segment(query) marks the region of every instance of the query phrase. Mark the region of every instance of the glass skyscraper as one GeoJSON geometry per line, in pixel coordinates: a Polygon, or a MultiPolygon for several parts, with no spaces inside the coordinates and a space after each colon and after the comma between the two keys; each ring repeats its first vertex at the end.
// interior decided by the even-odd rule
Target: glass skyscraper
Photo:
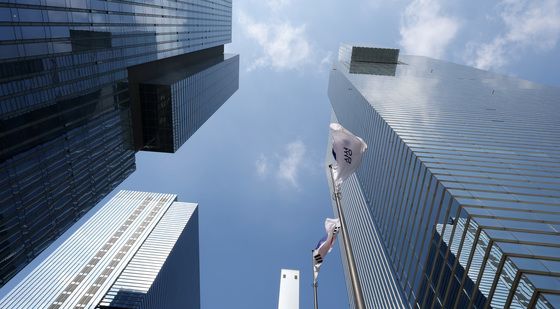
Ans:
{"type": "Polygon", "coordinates": [[[79,228],[37,267],[0,300],[0,308],[97,308],[101,309],[180,308],[192,309],[200,308],[200,298],[198,228],[198,217],[197,204],[177,202],[176,195],[168,194],[128,191],[121,191],[79,228]]]}
{"type": "Polygon", "coordinates": [[[345,182],[342,188],[342,203],[367,308],[394,307],[445,308],[560,308],[560,104],[560,89],[426,57],[399,55],[398,50],[368,48],[343,45],[330,75],[328,95],[334,112],[333,119],[366,141],[368,147],[359,170],[345,182]]]}
{"type": "Polygon", "coordinates": [[[140,149],[149,151],[168,152],[174,153],[212,116],[239,87],[239,55],[219,54],[185,66],[174,64],[174,68],[167,69],[161,74],[154,74],[162,69],[144,69],[139,75],[139,104],[138,108],[141,112],[142,123],[134,126],[142,129],[134,130],[136,140],[141,141],[140,149]]]}
{"type": "Polygon", "coordinates": [[[171,62],[178,64],[205,62],[223,55],[223,45],[231,41],[231,0],[142,1],[62,0],[14,1],[0,5],[0,279],[0,287],[35,257],[70,226],[135,170],[134,153],[139,149],[135,133],[142,130],[137,73],[142,71],[143,66],[152,67],[171,62]]]}

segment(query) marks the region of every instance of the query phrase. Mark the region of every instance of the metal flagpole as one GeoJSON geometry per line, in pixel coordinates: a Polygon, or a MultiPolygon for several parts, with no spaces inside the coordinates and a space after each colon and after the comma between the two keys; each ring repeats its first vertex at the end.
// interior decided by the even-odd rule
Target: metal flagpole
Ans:
{"type": "Polygon", "coordinates": [[[315,280],[315,272],[314,268],[315,262],[313,252],[314,254],[314,250],[312,248],[311,252],[312,252],[311,258],[312,256],[312,265],[313,281],[312,286],[313,284],[314,298],[314,309],[318,309],[318,291],[317,293],[318,284],[315,280]]]}
{"type": "Polygon", "coordinates": [[[331,163],[329,166],[330,172],[334,195],[336,203],[339,220],[340,220],[342,236],[342,241],[344,245],[347,264],[348,264],[349,276],[351,280],[354,297],[355,308],[360,309],[364,309],[366,308],[364,303],[363,296],[359,280],[358,279],[356,267],[352,251],[346,224],[344,216],[342,210],[340,200],[340,193],[336,189],[333,171],[331,163]]]}

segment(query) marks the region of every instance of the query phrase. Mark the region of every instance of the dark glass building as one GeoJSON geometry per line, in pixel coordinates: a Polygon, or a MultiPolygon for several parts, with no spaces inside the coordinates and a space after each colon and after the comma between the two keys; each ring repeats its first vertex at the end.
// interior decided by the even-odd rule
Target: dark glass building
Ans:
{"type": "Polygon", "coordinates": [[[170,67],[158,63],[158,67],[153,67],[146,65],[131,69],[138,77],[137,81],[139,98],[138,106],[133,106],[133,111],[141,111],[141,122],[134,123],[134,140],[139,142],[137,148],[148,151],[169,152],[173,153],[205,123],[239,87],[239,55],[224,55],[222,51],[218,50],[216,55],[212,55],[201,60],[193,61],[185,58],[184,65],[179,65],[170,61],[165,61],[170,67]]]}
{"type": "Polygon", "coordinates": [[[342,201],[367,308],[409,307],[430,308],[560,308],[560,121],[560,89],[425,57],[399,55],[399,51],[343,45],[330,75],[328,93],[334,113],[332,118],[366,141],[368,147],[359,170],[342,185],[342,201]]]}
{"type": "Polygon", "coordinates": [[[198,225],[198,204],[178,202],[176,195],[133,191],[120,191],[81,226],[37,267],[0,300],[0,308],[47,308],[51,309],[64,308],[133,309],[164,308],[200,309],[200,291],[198,225]]]}
{"type": "Polygon", "coordinates": [[[1,286],[28,263],[48,245],[135,170],[134,154],[137,149],[133,132],[141,128],[141,110],[132,110],[140,104],[134,68],[150,63],[152,67],[168,59],[181,63],[182,58],[204,62],[223,55],[223,45],[231,41],[231,0],[204,1],[173,1],[33,0],[0,4],[0,282],[1,286]]]}

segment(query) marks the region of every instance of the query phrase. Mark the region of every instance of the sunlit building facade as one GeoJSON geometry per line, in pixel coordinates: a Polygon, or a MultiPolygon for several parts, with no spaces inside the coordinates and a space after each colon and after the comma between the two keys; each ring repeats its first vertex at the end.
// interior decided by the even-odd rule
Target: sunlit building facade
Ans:
{"type": "Polygon", "coordinates": [[[300,274],[299,270],[283,269],[282,268],[281,272],[279,294],[278,309],[299,309],[299,304],[300,274]]]}
{"type": "Polygon", "coordinates": [[[106,1],[96,0],[62,1],[13,1],[0,6],[0,270],[0,288],[11,278],[135,170],[134,152],[142,148],[134,132],[142,132],[142,121],[138,95],[137,73],[143,73],[143,66],[153,67],[168,59],[167,63],[195,65],[223,55],[223,45],[231,41],[232,0],[202,1],[189,0],[183,1],[106,1]]]}
{"type": "Polygon", "coordinates": [[[560,138],[560,89],[426,57],[399,55],[398,50],[363,48],[343,45],[330,75],[328,94],[334,112],[333,119],[366,141],[368,147],[359,170],[342,186],[342,200],[365,301],[369,308],[387,307],[434,308],[560,308],[560,138]]]}
{"type": "Polygon", "coordinates": [[[0,308],[97,308],[102,309],[117,308],[122,309],[159,308],[200,308],[200,287],[198,237],[198,217],[197,204],[177,202],[176,195],[168,194],[128,191],[121,191],[79,228],[39,265],[0,300],[0,308]]]}

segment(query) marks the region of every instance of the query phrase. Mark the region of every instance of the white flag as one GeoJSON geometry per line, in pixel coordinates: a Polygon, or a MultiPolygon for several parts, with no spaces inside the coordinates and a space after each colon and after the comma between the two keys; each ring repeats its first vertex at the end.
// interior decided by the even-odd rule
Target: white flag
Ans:
{"type": "Polygon", "coordinates": [[[313,266],[314,274],[314,283],[317,283],[317,279],[319,270],[325,256],[331,251],[333,246],[336,239],[337,234],[340,229],[340,223],[339,219],[335,219],[327,218],[325,221],[325,225],[326,235],[318,243],[313,253],[314,261],[314,268],[313,266]]]}
{"type": "Polygon", "coordinates": [[[335,183],[336,191],[340,191],[340,187],[343,181],[346,179],[357,169],[361,162],[363,154],[367,148],[367,144],[361,138],[356,136],[337,123],[331,123],[330,128],[333,141],[332,146],[332,152],[336,162],[333,165],[333,174],[335,183]]]}

